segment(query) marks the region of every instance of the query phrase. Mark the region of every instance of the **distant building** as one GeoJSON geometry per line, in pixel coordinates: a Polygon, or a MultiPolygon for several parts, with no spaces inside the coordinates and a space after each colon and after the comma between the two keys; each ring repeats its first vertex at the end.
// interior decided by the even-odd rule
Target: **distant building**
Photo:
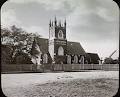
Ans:
{"type": "Polygon", "coordinates": [[[50,19],[49,28],[49,39],[41,38],[35,38],[33,44],[32,51],[31,49],[32,61],[34,63],[38,62],[37,61],[39,61],[41,62],[37,64],[48,64],[52,63],[57,64],[84,64],[88,63],[89,65],[89,63],[98,64],[99,57],[96,53],[95,55],[87,54],[79,42],[72,42],[67,40],[66,33],[66,20],[65,20],[63,25],[60,21],[58,24],[56,17],[54,21],[51,21],[50,19]],[[38,52],[39,53],[36,53],[35,55],[34,50],[38,52]],[[95,57],[96,56],[98,57],[95,57]]]}

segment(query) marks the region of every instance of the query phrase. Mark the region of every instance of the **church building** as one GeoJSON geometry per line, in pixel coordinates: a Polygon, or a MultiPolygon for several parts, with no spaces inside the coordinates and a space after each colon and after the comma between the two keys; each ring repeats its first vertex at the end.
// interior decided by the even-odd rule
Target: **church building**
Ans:
{"type": "Polygon", "coordinates": [[[66,33],[66,20],[62,23],[57,21],[56,16],[54,20],[55,21],[51,21],[50,19],[49,28],[49,39],[41,38],[35,38],[33,44],[31,51],[32,61],[35,64],[52,64],[50,63],[59,64],[88,64],[87,58],[88,59],[86,55],[87,54],[79,42],[76,42],[68,41],[66,35],[67,31],[66,33]]]}

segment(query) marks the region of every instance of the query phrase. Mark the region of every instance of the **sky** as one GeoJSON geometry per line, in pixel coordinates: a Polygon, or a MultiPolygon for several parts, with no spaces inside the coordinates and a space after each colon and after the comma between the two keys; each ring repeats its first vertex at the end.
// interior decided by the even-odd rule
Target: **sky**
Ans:
{"type": "Polygon", "coordinates": [[[113,51],[117,50],[117,52],[111,57],[114,59],[118,57],[119,55],[119,8],[117,4],[114,1],[110,0],[99,0],[8,0],[8,1],[4,3],[1,9],[1,23],[3,27],[7,27],[8,28],[13,25],[15,25],[30,33],[36,33],[40,34],[43,38],[48,38],[49,30],[49,23],[50,19],[54,20],[55,15],[58,21],[62,20],[62,24],[66,18],[67,24],[66,32],[67,36],[67,40],[69,41],[80,42],[80,43],[86,52],[93,53],[98,53],[99,57],[104,59],[105,57],[109,57],[109,56],[113,51]]]}

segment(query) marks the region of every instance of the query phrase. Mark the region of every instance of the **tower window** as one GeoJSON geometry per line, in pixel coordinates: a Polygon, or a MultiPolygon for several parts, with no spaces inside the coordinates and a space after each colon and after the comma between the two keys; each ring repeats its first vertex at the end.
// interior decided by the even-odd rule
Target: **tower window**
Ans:
{"type": "Polygon", "coordinates": [[[58,33],[58,38],[63,39],[63,33],[61,29],[58,33]]]}
{"type": "Polygon", "coordinates": [[[64,54],[64,50],[62,46],[61,45],[58,49],[58,55],[59,55],[63,56],[64,54]]]}

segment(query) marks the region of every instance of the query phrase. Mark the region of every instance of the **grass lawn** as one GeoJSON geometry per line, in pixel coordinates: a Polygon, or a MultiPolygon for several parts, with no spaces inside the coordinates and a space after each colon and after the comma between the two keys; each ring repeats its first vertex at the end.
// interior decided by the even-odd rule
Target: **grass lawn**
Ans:
{"type": "Polygon", "coordinates": [[[35,97],[33,96],[40,97],[111,97],[116,94],[118,87],[118,80],[116,79],[98,79],[82,80],[77,79],[72,81],[57,82],[42,84],[43,85],[39,84],[34,85],[36,86],[30,87],[33,88],[25,92],[26,96],[31,97],[35,97]]]}
{"type": "MultiPolygon", "coordinates": [[[[12,75],[13,74],[4,75],[2,79],[3,79],[2,82],[4,81],[5,83],[3,84],[2,89],[4,94],[8,97],[111,97],[116,94],[119,86],[118,72],[84,72],[86,73],[81,72],[75,73],[55,73],[51,74],[47,73],[43,74],[25,74],[12,75]],[[47,77],[45,78],[49,78],[49,80],[44,83],[41,81],[40,83],[40,80],[44,79],[45,76],[47,77]],[[12,78],[20,78],[15,80],[15,82],[11,83],[9,81],[14,81],[14,79],[12,78]],[[25,80],[21,83],[20,84],[20,80],[25,80]],[[54,80],[48,81],[51,79],[50,78],[54,80]],[[59,80],[61,79],[66,79],[64,80],[59,80]],[[16,84],[17,82],[17,85],[13,85],[16,84]],[[98,74],[97,75],[97,76],[94,75],[98,74]],[[6,80],[7,80],[6,83],[5,80],[6,80]],[[112,76],[110,75],[113,74],[112,76]],[[22,77],[25,76],[27,77],[22,77]],[[90,74],[90,78],[89,76],[90,74]],[[92,77],[93,75],[93,79],[92,77]],[[8,77],[5,77],[6,76],[8,77]],[[22,84],[23,83],[25,84],[22,84]],[[27,84],[28,83],[30,84],[27,84]]],[[[44,81],[46,80],[42,80],[44,81]]]]}

